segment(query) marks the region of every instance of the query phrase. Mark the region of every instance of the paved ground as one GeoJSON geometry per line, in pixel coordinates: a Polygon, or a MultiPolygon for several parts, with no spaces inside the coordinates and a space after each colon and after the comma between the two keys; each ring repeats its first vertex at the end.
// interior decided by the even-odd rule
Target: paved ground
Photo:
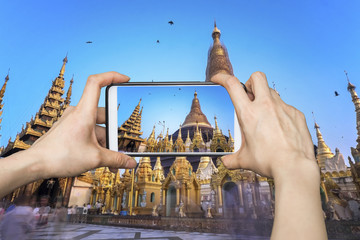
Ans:
{"type": "Polygon", "coordinates": [[[50,225],[38,229],[31,235],[33,240],[37,239],[41,240],[46,239],[71,239],[78,240],[82,239],[87,240],[128,240],[132,239],[173,240],[215,240],[219,239],[224,240],[232,240],[237,239],[241,240],[246,239],[266,240],[270,238],[251,236],[241,236],[239,235],[235,236],[228,234],[217,234],[193,232],[192,233],[186,232],[181,232],[157,230],[150,229],[132,228],[123,227],[105,226],[85,224],[67,224],[62,226],[51,223],[50,225]]]}

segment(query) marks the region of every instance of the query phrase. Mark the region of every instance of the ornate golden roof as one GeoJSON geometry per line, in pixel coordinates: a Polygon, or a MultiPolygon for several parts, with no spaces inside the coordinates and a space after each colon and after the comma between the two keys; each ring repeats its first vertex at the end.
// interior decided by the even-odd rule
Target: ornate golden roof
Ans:
{"type": "Polygon", "coordinates": [[[213,42],[213,46],[211,47],[209,51],[207,67],[206,72],[206,81],[210,81],[211,77],[218,73],[226,73],[232,75],[233,75],[233,69],[230,61],[228,55],[227,51],[225,46],[221,44],[220,39],[221,34],[219,29],[217,27],[215,21],[214,25],[214,29],[212,33],[213,42]]]}
{"type": "Polygon", "coordinates": [[[206,126],[212,128],[205,115],[201,110],[199,99],[197,97],[197,92],[195,91],[194,95],[194,99],[193,99],[190,112],[186,117],[184,122],[181,127],[195,126],[198,124],[201,126],[206,126]]]}

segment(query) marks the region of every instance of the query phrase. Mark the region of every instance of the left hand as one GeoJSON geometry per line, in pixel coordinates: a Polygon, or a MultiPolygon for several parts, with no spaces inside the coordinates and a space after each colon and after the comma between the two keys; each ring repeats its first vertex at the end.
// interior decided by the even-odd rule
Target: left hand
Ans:
{"type": "Polygon", "coordinates": [[[95,125],[105,123],[105,108],[97,108],[100,95],[101,88],[112,83],[120,83],[129,81],[129,77],[116,72],[107,72],[89,76],[82,96],[77,106],[73,107],[68,107],[61,118],[55,123],[49,131],[35,142],[27,152],[37,158],[37,164],[35,164],[35,170],[38,174],[38,178],[61,177],[76,176],[89,170],[101,167],[109,167],[113,172],[120,168],[134,168],[137,162],[129,156],[105,148],[106,140],[105,128],[95,125]]]}

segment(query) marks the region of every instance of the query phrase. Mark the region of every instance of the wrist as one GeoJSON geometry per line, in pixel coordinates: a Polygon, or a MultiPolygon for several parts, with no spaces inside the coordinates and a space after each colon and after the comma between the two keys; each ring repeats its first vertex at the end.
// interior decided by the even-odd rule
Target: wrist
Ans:
{"type": "Polygon", "coordinates": [[[310,186],[308,185],[316,185],[316,186],[320,185],[320,170],[318,165],[315,159],[308,159],[304,158],[302,159],[296,159],[296,161],[290,161],[290,163],[282,166],[273,171],[274,182],[276,186],[283,185],[292,184],[290,185],[297,184],[310,186]]]}
{"type": "Polygon", "coordinates": [[[22,162],[21,165],[25,167],[22,170],[25,175],[27,180],[30,182],[35,181],[41,179],[43,179],[44,175],[44,166],[41,162],[40,158],[36,152],[31,148],[28,149],[23,151],[18,152],[14,157],[16,158],[16,161],[22,162]]]}

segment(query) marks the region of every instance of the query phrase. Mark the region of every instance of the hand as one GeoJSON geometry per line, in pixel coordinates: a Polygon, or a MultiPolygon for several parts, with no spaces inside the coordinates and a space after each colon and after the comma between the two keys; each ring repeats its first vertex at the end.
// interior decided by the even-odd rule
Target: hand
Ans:
{"type": "Polygon", "coordinates": [[[235,153],[222,158],[224,165],[229,168],[242,168],[254,171],[261,175],[274,178],[275,188],[275,217],[271,239],[293,239],[327,239],[326,229],[321,206],[320,193],[320,172],[315,159],[312,141],[306,123],[304,115],[295,108],[284,103],[276,92],[269,88],[265,74],[260,72],[254,72],[245,85],[248,90],[247,94],[236,77],[224,74],[217,74],[210,80],[225,87],[230,95],[239,121],[242,135],[242,144],[239,150],[235,153]]]}
{"type": "Polygon", "coordinates": [[[235,153],[222,158],[224,164],[228,169],[242,168],[252,170],[264,176],[275,177],[291,169],[291,172],[304,163],[307,169],[310,165],[317,169],[317,165],[315,160],[312,140],[306,124],[305,115],[295,108],[283,102],[277,92],[269,88],[265,74],[261,72],[254,72],[245,85],[248,91],[247,94],[238,79],[233,76],[225,74],[217,74],[210,80],[225,87],[231,97],[240,125],[242,136],[242,144],[239,150],[235,153]]]}
{"type": "Polygon", "coordinates": [[[106,149],[106,135],[105,128],[95,125],[105,123],[105,109],[97,107],[100,95],[101,88],[112,83],[128,82],[129,77],[115,72],[108,72],[89,76],[81,99],[76,107],[68,107],[62,116],[45,135],[40,138],[27,150],[29,154],[37,157],[37,163],[33,166],[39,174],[38,178],[58,177],[75,176],[92,169],[99,167],[109,167],[113,172],[120,168],[134,168],[137,164],[132,158],[123,154],[106,149]]]}

